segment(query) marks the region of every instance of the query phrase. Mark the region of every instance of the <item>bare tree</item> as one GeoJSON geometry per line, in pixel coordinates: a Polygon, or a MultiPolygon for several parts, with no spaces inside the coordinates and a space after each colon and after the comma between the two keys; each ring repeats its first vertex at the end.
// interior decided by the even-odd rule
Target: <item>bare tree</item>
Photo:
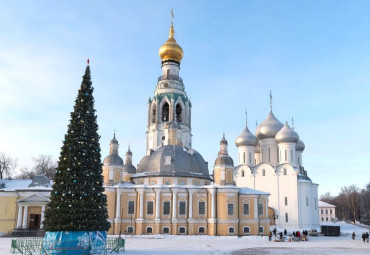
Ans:
{"type": "Polygon", "coordinates": [[[32,179],[36,174],[36,172],[32,170],[30,170],[26,167],[22,167],[20,170],[21,173],[14,178],[19,179],[32,179]]]}
{"type": "Polygon", "coordinates": [[[12,158],[8,155],[2,152],[0,152],[0,179],[2,179],[6,177],[4,176],[10,177],[13,172],[13,171],[17,166],[17,159],[14,159],[12,158]]]}
{"type": "Polygon", "coordinates": [[[34,172],[37,174],[42,174],[46,176],[50,179],[53,179],[57,166],[56,162],[53,160],[51,155],[41,155],[38,157],[33,159],[35,163],[35,165],[33,168],[34,172]]]}
{"type": "Polygon", "coordinates": [[[335,199],[334,198],[331,194],[330,192],[328,192],[324,193],[324,194],[320,196],[320,201],[326,202],[329,203],[333,203],[331,202],[335,199]]]}
{"type": "Polygon", "coordinates": [[[355,185],[349,185],[351,186],[346,186],[341,188],[341,193],[338,195],[340,196],[342,201],[340,202],[342,203],[347,207],[350,213],[349,218],[354,221],[359,219],[359,215],[360,195],[359,188],[355,185]]]}
{"type": "Polygon", "coordinates": [[[370,181],[361,192],[360,197],[360,205],[361,219],[365,224],[370,225],[370,181]]]}

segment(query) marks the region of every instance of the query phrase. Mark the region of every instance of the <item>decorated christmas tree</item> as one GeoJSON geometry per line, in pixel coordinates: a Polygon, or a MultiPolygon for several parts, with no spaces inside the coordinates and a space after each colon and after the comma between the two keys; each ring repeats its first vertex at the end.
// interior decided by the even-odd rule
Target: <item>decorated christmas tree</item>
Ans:
{"type": "Polygon", "coordinates": [[[107,203],[106,195],[104,193],[101,158],[97,120],[96,112],[94,108],[94,101],[89,62],[88,63],[75,103],[74,110],[71,114],[71,118],[67,133],[65,136],[60,156],[49,203],[45,213],[44,230],[49,232],[72,231],[107,231],[110,227],[110,223],[108,222],[107,203]]]}

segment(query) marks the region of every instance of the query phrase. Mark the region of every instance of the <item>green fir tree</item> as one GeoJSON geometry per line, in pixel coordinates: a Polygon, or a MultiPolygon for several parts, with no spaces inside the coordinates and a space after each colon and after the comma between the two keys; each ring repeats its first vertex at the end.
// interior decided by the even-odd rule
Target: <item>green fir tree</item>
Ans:
{"type": "Polygon", "coordinates": [[[107,201],[103,185],[101,157],[98,131],[97,118],[94,107],[93,89],[91,80],[90,67],[87,65],[74,107],[67,133],[64,140],[58,164],[57,170],[55,174],[53,188],[51,194],[51,199],[45,212],[44,231],[108,231],[110,227],[110,223],[108,222],[107,201]]]}

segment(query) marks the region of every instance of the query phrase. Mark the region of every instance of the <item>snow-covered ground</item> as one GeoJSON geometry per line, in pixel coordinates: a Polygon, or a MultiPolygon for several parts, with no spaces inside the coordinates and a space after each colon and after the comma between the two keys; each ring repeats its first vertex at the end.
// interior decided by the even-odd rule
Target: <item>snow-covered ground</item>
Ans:
{"type": "MultiPolygon", "coordinates": [[[[329,255],[336,254],[341,255],[353,254],[370,255],[370,243],[363,243],[360,237],[363,232],[369,231],[369,229],[345,223],[335,223],[335,225],[340,225],[342,234],[340,237],[327,237],[323,236],[315,237],[309,237],[308,242],[269,242],[266,237],[258,237],[252,236],[239,238],[235,237],[192,236],[174,236],[170,235],[138,236],[123,236],[126,240],[126,251],[122,254],[131,255],[184,255],[193,254],[208,255],[215,254],[213,255],[229,254],[234,255],[251,254],[255,255],[270,254],[320,254],[329,255]],[[350,238],[353,231],[357,236],[355,242],[350,238]]],[[[0,238],[0,255],[10,254],[10,238],[0,238]]]]}

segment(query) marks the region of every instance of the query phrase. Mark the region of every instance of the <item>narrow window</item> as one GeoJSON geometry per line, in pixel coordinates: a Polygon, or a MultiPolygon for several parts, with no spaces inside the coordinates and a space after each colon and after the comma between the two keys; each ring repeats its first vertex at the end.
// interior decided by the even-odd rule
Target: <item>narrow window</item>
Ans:
{"type": "Polygon", "coordinates": [[[285,161],[287,161],[287,150],[285,150],[285,161]]]}
{"type": "Polygon", "coordinates": [[[315,197],[315,203],[314,201],[315,205],[315,210],[317,210],[317,201],[315,197]]]}
{"type": "Polygon", "coordinates": [[[330,214],[332,214],[332,210],[330,208],[330,214]]]}
{"type": "Polygon", "coordinates": [[[134,214],[134,201],[129,201],[128,204],[128,214],[134,214]]]}
{"type": "Polygon", "coordinates": [[[328,217],[326,217],[326,221],[328,221],[328,217]]]}
{"type": "Polygon", "coordinates": [[[249,162],[249,164],[251,164],[252,158],[251,153],[250,151],[248,156],[249,162]]]}
{"type": "Polygon", "coordinates": [[[169,106],[167,102],[163,105],[162,110],[162,121],[168,121],[169,119],[169,106]]]}
{"type": "Polygon", "coordinates": [[[321,209],[321,214],[324,214],[323,209],[321,209]]]}
{"type": "Polygon", "coordinates": [[[163,215],[169,215],[170,213],[170,202],[164,202],[163,207],[163,215]]]}
{"type": "Polygon", "coordinates": [[[285,222],[288,222],[288,213],[285,213],[285,222]]]}
{"type": "Polygon", "coordinates": [[[179,204],[179,214],[181,215],[185,215],[186,206],[186,202],[180,201],[179,204]]]}
{"type": "Polygon", "coordinates": [[[152,233],[152,227],[147,227],[147,233],[150,234],[152,233]]]}
{"type": "Polygon", "coordinates": [[[322,216],[321,221],[324,221],[324,218],[322,216]]]}
{"type": "Polygon", "coordinates": [[[132,234],[133,232],[133,226],[132,228],[131,226],[127,228],[128,233],[132,234]]]}
{"type": "Polygon", "coordinates": [[[244,215],[249,215],[249,204],[243,204],[243,211],[244,215]]]}
{"type": "Polygon", "coordinates": [[[309,206],[309,203],[308,196],[306,196],[306,206],[309,206]]]}
{"type": "Polygon", "coordinates": [[[229,233],[234,233],[234,227],[229,227],[229,233]]]}
{"type": "Polygon", "coordinates": [[[233,204],[228,204],[228,215],[233,215],[234,214],[233,211],[233,204]]]}
{"type": "Polygon", "coordinates": [[[205,233],[205,228],[203,227],[199,227],[199,231],[197,232],[201,233],[205,233]]]}
{"type": "Polygon", "coordinates": [[[148,201],[147,204],[147,214],[153,214],[153,201],[148,201]]]}
{"type": "Polygon", "coordinates": [[[293,161],[293,150],[291,150],[291,160],[289,161],[293,161]]]}
{"type": "Polygon", "coordinates": [[[241,175],[241,177],[244,177],[244,170],[242,170],[241,175]]]}
{"type": "Polygon", "coordinates": [[[287,171],[285,167],[283,170],[283,174],[286,175],[287,175],[287,171]]]}
{"type": "Polygon", "coordinates": [[[243,162],[245,165],[246,161],[245,156],[245,152],[243,152],[243,162]]]}
{"type": "Polygon", "coordinates": [[[286,195],[284,201],[285,199],[285,206],[289,205],[288,204],[288,199],[286,195]]]}
{"type": "Polygon", "coordinates": [[[181,234],[185,234],[185,227],[180,227],[179,230],[180,235],[181,234]]]}
{"type": "Polygon", "coordinates": [[[176,121],[178,122],[182,122],[182,109],[179,103],[178,105],[177,103],[176,108],[176,121]]]}
{"type": "Polygon", "coordinates": [[[169,234],[169,228],[168,227],[164,227],[163,230],[163,234],[169,234]]]}
{"type": "Polygon", "coordinates": [[[258,214],[259,216],[263,215],[263,204],[258,204],[258,214]]]}
{"type": "Polygon", "coordinates": [[[199,215],[204,215],[205,213],[205,202],[199,202],[199,215]]]}
{"type": "Polygon", "coordinates": [[[154,108],[152,110],[152,123],[155,123],[156,121],[156,109],[154,105],[154,108]]]}
{"type": "Polygon", "coordinates": [[[250,230],[250,228],[249,227],[245,227],[244,226],[243,231],[245,234],[249,234],[250,230]]]}
{"type": "Polygon", "coordinates": [[[328,214],[328,210],[327,209],[325,210],[326,214],[328,214]]]}
{"type": "Polygon", "coordinates": [[[259,226],[259,233],[263,233],[264,231],[264,230],[263,226],[259,226]]]}
{"type": "Polygon", "coordinates": [[[270,148],[268,148],[268,161],[271,162],[270,148]]]}
{"type": "Polygon", "coordinates": [[[262,172],[262,176],[265,176],[265,169],[263,169],[262,172]]]}

